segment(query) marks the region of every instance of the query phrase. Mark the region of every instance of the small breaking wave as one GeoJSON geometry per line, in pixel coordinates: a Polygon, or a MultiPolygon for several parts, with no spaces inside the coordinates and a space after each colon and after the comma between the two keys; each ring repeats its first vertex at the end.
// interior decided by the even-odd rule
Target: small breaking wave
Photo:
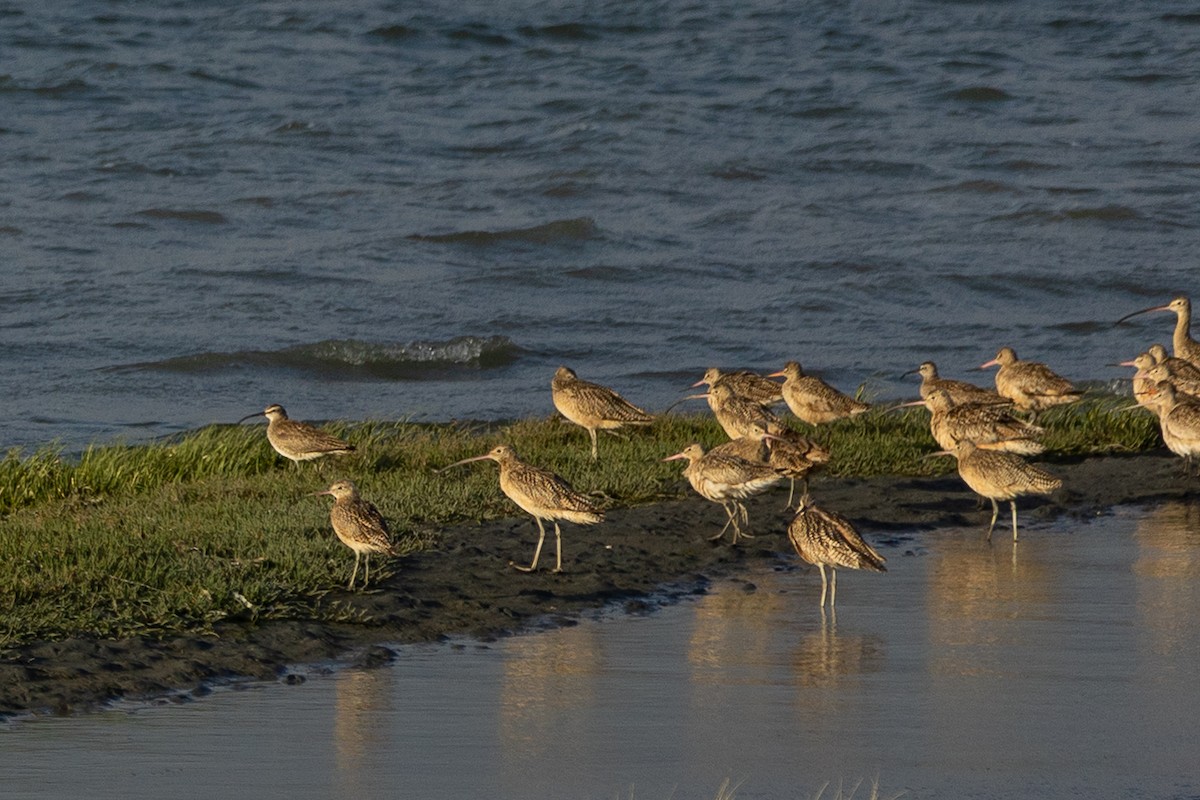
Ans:
{"type": "Polygon", "coordinates": [[[513,242],[539,244],[551,244],[584,240],[595,236],[598,229],[594,220],[586,217],[554,221],[530,227],[495,231],[466,231],[443,234],[411,234],[406,238],[416,241],[452,244],[465,244],[475,246],[487,246],[513,242]]]}
{"type": "Polygon", "coordinates": [[[208,352],[150,362],[113,367],[112,371],[160,371],[199,374],[248,369],[278,369],[314,373],[326,378],[371,378],[413,380],[441,377],[452,370],[490,368],[508,365],[517,359],[521,349],[506,336],[479,337],[462,336],[446,341],[417,341],[406,343],[379,343],[356,340],[328,340],[271,351],[208,352]]]}

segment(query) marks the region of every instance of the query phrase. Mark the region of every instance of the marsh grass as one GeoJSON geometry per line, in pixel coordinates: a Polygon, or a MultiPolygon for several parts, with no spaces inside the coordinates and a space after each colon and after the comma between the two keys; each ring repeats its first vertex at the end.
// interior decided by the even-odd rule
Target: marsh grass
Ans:
{"type": "MultiPolygon", "coordinates": [[[[0,646],[73,635],[109,637],[209,630],[221,620],[299,618],[373,622],[348,604],[342,591],[353,557],[333,536],[328,524],[329,498],[309,496],[338,478],[351,477],[390,521],[401,553],[438,547],[438,527],[457,522],[514,516],[520,513],[499,491],[496,465],[485,460],[440,472],[445,466],[506,441],[527,461],[552,469],[608,506],[630,506],[691,495],[678,463],[661,461],[695,440],[710,448],[726,438],[710,415],[665,416],[649,428],[601,437],[598,461],[592,461],[587,433],[558,419],[529,419],[501,425],[422,425],[405,422],[335,423],[326,427],[358,446],[354,455],[295,466],[274,454],[260,426],[214,426],[155,443],[96,445],[73,457],[54,445],[29,454],[11,451],[0,462],[0,646]]],[[[953,470],[952,460],[922,458],[935,449],[923,409],[875,413],[805,433],[832,448],[828,476],[941,474],[953,470]]],[[[1053,452],[1075,455],[1145,450],[1158,444],[1157,424],[1151,415],[1121,411],[1127,400],[1098,397],[1046,416],[1047,444],[1053,452]]],[[[395,566],[373,563],[372,578],[383,579],[395,566]]]]}

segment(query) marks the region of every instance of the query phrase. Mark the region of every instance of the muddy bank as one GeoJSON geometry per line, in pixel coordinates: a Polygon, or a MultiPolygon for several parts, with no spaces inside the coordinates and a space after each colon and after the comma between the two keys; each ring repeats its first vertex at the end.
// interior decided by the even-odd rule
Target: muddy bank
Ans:
{"type": "MultiPolygon", "coordinates": [[[[633,610],[702,589],[713,578],[736,573],[740,566],[759,559],[793,559],[784,533],[790,515],[783,510],[787,487],[749,502],[751,528],[758,536],[735,547],[706,540],[725,520],[720,507],[695,497],[682,501],[610,512],[607,522],[591,528],[564,525],[564,573],[519,574],[508,562],[528,563],[536,540],[536,528],[528,516],[445,529],[442,550],[400,560],[392,578],[364,593],[335,592],[326,601],[350,606],[370,621],[360,624],[332,624],[303,620],[221,625],[218,635],[116,640],[75,639],[15,648],[0,656],[0,717],[30,712],[69,713],[93,708],[117,698],[186,697],[207,693],[211,684],[238,678],[301,680],[309,665],[350,656],[352,663],[377,664],[389,661],[393,653],[380,643],[418,643],[458,634],[488,639],[539,625],[570,624],[581,611],[621,602],[633,610]]],[[[964,535],[982,535],[991,510],[979,510],[975,497],[954,474],[938,478],[814,479],[813,496],[820,504],[848,516],[887,558],[898,557],[928,529],[937,526],[964,526],[964,535]]],[[[1035,522],[1061,515],[1091,517],[1117,504],[1152,503],[1193,494],[1200,482],[1184,478],[1181,461],[1163,451],[1146,455],[1048,461],[1047,468],[1064,479],[1064,488],[1051,497],[1020,500],[1020,519],[1034,526],[1025,536],[1039,536],[1035,522]]],[[[1007,508],[1003,508],[995,541],[1007,541],[1007,508]]],[[[548,540],[541,565],[553,565],[553,542],[548,540]]]]}

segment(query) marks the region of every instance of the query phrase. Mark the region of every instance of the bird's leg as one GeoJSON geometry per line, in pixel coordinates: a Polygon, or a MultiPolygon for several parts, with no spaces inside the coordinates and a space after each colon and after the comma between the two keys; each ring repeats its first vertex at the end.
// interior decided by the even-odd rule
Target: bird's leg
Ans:
{"type": "MultiPolygon", "coordinates": [[[[744,523],[748,526],[748,512],[743,503],[739,500],[733,502],[737,510],[739,515],[744,523]]],[[[738,538],[755,538],[753,535],[742,530],[735,520],[735,543],[738,538]]]]}
{"type": "Polygon", "coordinates": [[[993,509],[993,513],[986,538],[988,542],[990,542],[993,529],[998,516],[998,505],[995,499],[991,498],[990,497],[993,509]]]}
{"type": "Polygon", "coordinates": [[[537,544],[532,562],[529,567],[523,567],[511,562],[509,563],[520,571],[527,572],[531,572],[535,570],[537,565],[545,537],[545,532],[543,524],[540,518],[534,517],[539,530],[539,540],[537,544]]]}
{"type": "Polygon", "coordinates": [[[364,553],[364,579],[363,588],[366,588],[369,582],[369,558],[370,554],[369,551],[364,553]]]}
{"type": "Polygon", "coordinates": [[[822,582],[822,586],[820,602],[820,607],[824,610],[828,584],[824,564],[818,564],[822,582]]]}
{"type": "Polygon", "coordinates": [[[785,506],[785,510],[791,509],[794,495],[795,482],[795,478],[790,478],[789,496],[788,497],[787,503],[785,506]]]}
{"type": "Polygon", "coordinates": [[[836,603],[836,582],[837,570],[834,566],[830,568],[831,574],[830,610],[833,611],[836,603]]]}
{"type": "Polygon", "coordinates": [[[1015,499],[1011,499],[1010,504],[1012,517],[1013,539],[1014,543],[1018,540],[1017,519],[1017,512],[1015,499]]]}
{"type": "Polygon", "coordinates": [[[354,567],[350,581],[348,587],[349,591],[353,589],[359,563],[359,553],[355,550],[355,562],[354,567]]]}
{"type": "Polygon", "coordinates": [[[597,450],[597,433],[595,429],[588,428],[591,439],[591,446],[592,444],[591,455],[593,461],[597,460],[598,455],[597,450]]]}
{"type": "MultiPolygon", "coordinates": [[[[725,525],[718,534],[709,538],[710,541],[720,540],[733,521],[733,514],[726,503],[722,503],[722,507],[726,511],[728,519],[725,525]]],[[[736,532],[735,534],[735,542],[736,540],[736,532]]]]}
{"type": "Polygon", "coordinates": [[[561,535],[559,523],[555,520],[554,524],[556,537],[556,565],[554,572],[562,572],[561,543],[561,535]]]}

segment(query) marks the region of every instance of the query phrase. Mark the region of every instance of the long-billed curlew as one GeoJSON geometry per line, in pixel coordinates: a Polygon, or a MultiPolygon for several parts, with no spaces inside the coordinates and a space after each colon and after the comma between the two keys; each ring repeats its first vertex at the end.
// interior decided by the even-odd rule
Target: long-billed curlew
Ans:
{"type": "Polygon", "coordinates": [[[527,568],[510,562],[519,571],[530,572],[536,569],[546,534],[542,520],[553,522],[556,539],[556,565],[553,572],[562,572],[561,534],[559,520],[564,520],[584,525],[596,524],[604,520],[604,511],[589,498],[575,490],[567,481],[550,471],[522,462],[510,446],[501,444],[485,454],[460,460],[438,471],[476,461],[491,460],[499,464],[499,482],[502,492],[520,508],[534,517],[539,531],[539,538],[531,564],[527,568]]]}
{"type": "Polygon", "coordinates": [[[701,380],[694,383],[692,389],[706,384],[710,389],[719,384],[728,385],[733,393],[762,405],[769,406],[782,401],[782,385],[766,377],[747,370],[739,370],[731,372],[722,372],[717,368],[709,368],[701,380]]]}
{"type": "MultiPolygon", "coordinates": [[[[1026,455],[1035,455],[1044,451],[1045,447],[1037,438],[1045,432],[1043,428],[1015,417],[1004,407],[993,404],[955,403],[947,392],[941,389],[934,389],[925,397],[924,404],[931,412],[930,425],[931,434],[940,447],[952,451],[959,441],[966,440],[994,445],[994,449],[1026,455]]],[[[906,403],[901,406],[916,405],[920,403],[906,403]]]]}
{"type": "Polygon", "coordinates": [[[989,542],[999,513],[998,500],[1007,500],[1010,504],[1012,517],[1013,539],[1017,541],[1017,514],[1015,498],[1031,494],[1048,494],[1062,486],[1061,480],[1041,469],[1027,463],[1016,454],[989,449],[994,445],[979,446],[968,440],[961,440],[953,450],[939,452],[934,455],[955,455],[960,477],[974,492],[992,501],[993,513],[986,537],[989,542]]]}
{"type": "Polygon", "coordinates": [[[830,460],[831,454],[828,448],[788,428],[780,426],[772,426],[769,430],[766,438],[769,448],[767,462],[785,477],[789,478],[790,485],[786,508],[790,508],[794,494],[796,480],[803,480],[804,495],[808,493],[808,477],[811,472],[820,468],[830,460]]]}
{"type": "Polygon", "coordinates": [[[590,435],[592,448],[591,452],[593,460],[597,458],[597,430],[617,430],[626,425],[649,425],[654,421],[651,415],[630,403],[614,391],[604,386],[579,379],[574,371],[567,367],[559,366],[551,382],[553,404],[557,410],[571,422],[586,429],[590,435]]]}
{"type": "Polygon", "coordinates": [[[822,581],[820,608],[824,609],[827,590],[829,587],[830,607],[834,607],[836,600],[836,575],[839,568],[886,572],[885,559],[866,542],[850,522],[838,514],[820,509],[806,493],[799,502],[796,515],[788,527],[788,536],[799,557],[805,562],[818,566],[822,581]],[[824,570],[827,566],[832,570],[831,587],[824,570]]]}
{"type": "Polygon", "coordinates": [[[795,361],[788,361],[780,372],[772,373],[768,377],[784,376],[783,393],[785,403],[796,417],[809,424],[814,426],[863,413],[869,409],[869,405],[840,392],[815,376],[804,374],[800,364],[795,361]]]}
{"type": "Polygon", "coordinates": [[[248,415],[242,418],[239,423],[258,416],[265,416],[269,421],[267,428],[267,438],[272,447],[281,455],[297,464],[301,461],[307,461],[330,455],[340,455],[350,453],[356,450],[354,446],[310,424],[289,419],[283,407],[278,404],[271,404],[263,411],[248,415]]]}
{"type": "Polygon", "coordinates": [[[1185,474],[1191,475],[1193,457],[1200,455],[1200,401],[1189,397],[1181,397],[1172,384],[1166,381],[1159,381],[1155,388],[1155,409],[1159,417],[1160,427],[1164,442],[1170,451],[1184,458],[1185,462],[1185,474]]]}
{"type": "Polygon", "coordinates": [[[920,374],[922,378],[919,390],[920,397],[924,400],[932,390],[940,389],[948,393],[955,404],[972,403],[1004,405],[1011,403],[1008,399],[1000,396],[997,392],[963,381],[941,378],[938,373],[936,365],[933,361],[925,361],[916,369],[904,374],[920,374]]]}
{"type": "Polygon", "coordinates": [[[353,589],[361,555],[365,558],[364,589],[369,582],[369,557],[372,552],[395,556],[387,523],[375,506],[361,497],[355,484],[347,479],[333,483],[328,490],[314,493],[314,496],[328,495],[336,498],[330,512],[330,520],[337,538],[355,553],[355,562],[348,588],[353,589]]]}
{"type": "Polygon", "coordinates": [[[1017,408],[1032,413],[1034,420],[1041,411],[1060,405],[1071,403],[1080,399],[1082,392],[1074,387],[1071,383],[1051,370],[1044,363],[1019,360],[1012,347],[1002,347],[993,360],[980,364],[980,369],[1000,365],[994,381],[1000,395],[1013,401],[1017,408]]]}
{"type": "Polygon", "coordinates": [[[690,395],[686,399],[707,399],[716,419],[728,436],[732,439],[738,439],[749,434],[753,425],[758,424],[768,428],[773,425],[782,425],[782,420],[763,405],[737,394],[727,384],[719,383],[704,394],[690,395]]]}
{"type": "Polygon", "coordinates": [[[1190,336],[1190,327],[1191,305],[1188,297],[1181,295],[1176,297],[1166,305],[1155,306],[1139,310],[1126,315],[1117,321],[1118,325],[1130,318],[1144,313],[1169,311],[1175,313],[1177,317],[1172,339],[1174,356],[1188,361],[1200,367],[1200,344],[1190,336]]]}
{"type": "Polygon", "coordinates": [[[735,545],[740,537],[754,538],[742,530],[737,518],[748,523],[748,516],[742,500],[761,493],[784,477],[767,464],[753,462],[734,456],[717,453],[706,453],[701,445],[693,443],[680,452],[668,457],[663,461],[686,460],[689,464],[682,472],[695,491],[707,500],[721,504],[728,517],[726,524],[711,540],[721,539],[731,524],[734,530],[733,542],[735,545]]]}

